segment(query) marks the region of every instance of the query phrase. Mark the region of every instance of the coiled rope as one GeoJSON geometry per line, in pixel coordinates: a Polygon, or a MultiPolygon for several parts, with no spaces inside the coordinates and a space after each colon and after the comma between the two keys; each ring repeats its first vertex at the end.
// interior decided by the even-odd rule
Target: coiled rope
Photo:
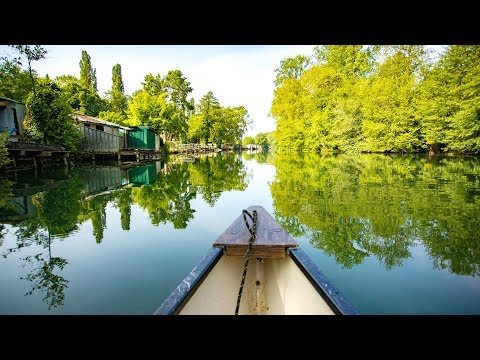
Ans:
{"type": "Polygon", "coordinates": [[[245,258],[244,267],[241,283],[239,290],[236,307],[235,315],[238,315],[240,304],[241,298],[246,277],[248,266],[252,245],[256,237],[257,214],[257,210],[253,210],[253,216],[246,210],[242,210],[244,221],[250,233],[250,237],[247,250],[245,254],[245,258]],[[246,215],[252,220],[252,226],[251,228],[247,220],[246,215]]]}

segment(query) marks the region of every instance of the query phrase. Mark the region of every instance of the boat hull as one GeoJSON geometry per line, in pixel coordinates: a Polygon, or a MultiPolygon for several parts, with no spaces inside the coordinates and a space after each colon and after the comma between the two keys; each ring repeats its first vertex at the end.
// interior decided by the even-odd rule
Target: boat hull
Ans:
{"type": "MultiPolygon", "coordinates": [[[[355,310],[342,295],[301,249],[296,248],[287,250],[287,256],[280,258],[250,259],[239,311],[239,315],[317,315],[356,314],[355,310]]],[[[157,310],[154,314],[203,315],[234,315],[244,262],[244,257],[226,255],[221,247],[213,247],[202,260],[172,293],[157,310]]]]}

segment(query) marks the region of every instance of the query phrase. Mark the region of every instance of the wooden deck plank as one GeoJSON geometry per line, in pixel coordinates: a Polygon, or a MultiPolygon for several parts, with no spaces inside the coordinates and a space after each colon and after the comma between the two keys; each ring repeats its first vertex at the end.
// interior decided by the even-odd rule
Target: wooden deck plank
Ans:
{"type": "MultiPolygon", "coordinates": [[[[264,208],[260,206],[250,206],[247,210],[253,217],[253,210],[257,210],[257,229],[256,238],[252,246],[252,256],[259,257],[283,257],[286,248],[298,246],[297,242],[286,232],[264,208]]],[[[225,246],[227,255],[238,256],[243,256],[247,248],[250,234],[245,224],[242,213],[214,242],[212,246],[225,246]]],[[[247,215],[247,217],[251,227],[251,221],[247,215]]]]}

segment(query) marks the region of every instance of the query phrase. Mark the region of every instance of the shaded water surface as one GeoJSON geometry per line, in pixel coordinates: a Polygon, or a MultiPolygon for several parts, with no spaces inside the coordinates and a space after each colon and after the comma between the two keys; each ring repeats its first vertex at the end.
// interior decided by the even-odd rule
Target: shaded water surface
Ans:
{"type": "Polygon", "coordinates": [[[330,156],[261,153],[184,159],[179,157],[151,164],[128,168],[102,165],[19,173],[0,180],[0,314],[151,314],[203,256],[216,238],[240,215],[242,209],[254,204],[263,205],[299,243],[312,259],[362,314],[480,314],[480,160],[476,158],[372,155],[330,156]]]}

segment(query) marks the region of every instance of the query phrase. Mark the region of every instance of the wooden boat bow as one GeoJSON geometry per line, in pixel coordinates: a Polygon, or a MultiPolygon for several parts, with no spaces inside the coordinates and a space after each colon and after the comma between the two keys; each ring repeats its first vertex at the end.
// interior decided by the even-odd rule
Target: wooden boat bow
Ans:
{"type": "MultiPolygon", "coordinates": [[[[250,206],[247,210],[251,215],[255,209],[257,212],[257,219],[256,238],[252,245],[252,252],[250,256],[260,258],[280,258],[284,257],[288,248],[298,247],[298,243],[285,231],[263,207],[257,205],[255,206],[250,206]]],[[[214,241],[213,246],[220,246],[225,248],[226,256],[244,256],[247,249],[250,236],[250,232],[246,226],[242,214],[214,241]]]]}

